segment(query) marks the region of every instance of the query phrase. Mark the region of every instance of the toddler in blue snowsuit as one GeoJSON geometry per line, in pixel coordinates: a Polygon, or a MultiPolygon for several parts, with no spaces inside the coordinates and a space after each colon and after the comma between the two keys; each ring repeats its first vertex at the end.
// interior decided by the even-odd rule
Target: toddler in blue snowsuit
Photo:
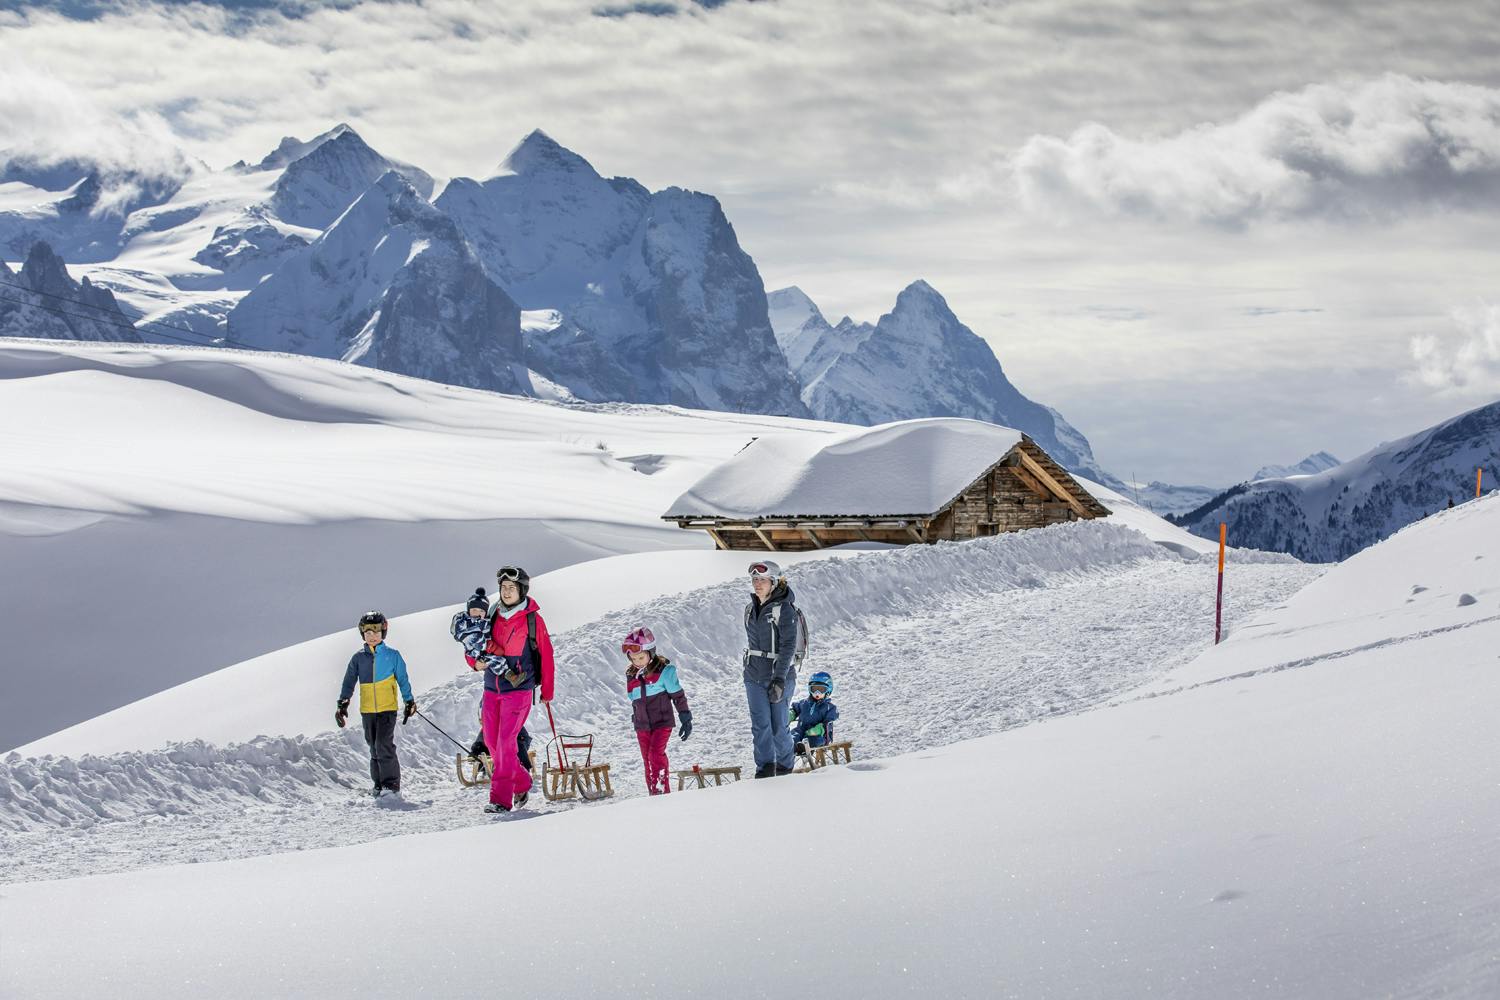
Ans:
{"type": "Polygon", "coordinates": [[[809,747],[823,746],[831,741],[831,723],[839,718],[838,708],[831,700],[834,685],[829,673],[818,671],[809,678],[809,694],[807,698],[792,705],[790,709],[790,720],[794,744],[804,744],[809,747]]]}

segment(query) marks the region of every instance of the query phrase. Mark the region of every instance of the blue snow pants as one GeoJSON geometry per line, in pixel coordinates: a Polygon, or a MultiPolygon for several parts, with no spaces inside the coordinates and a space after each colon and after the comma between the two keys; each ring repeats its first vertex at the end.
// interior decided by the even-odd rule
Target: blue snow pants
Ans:
{"type": "Polygon", "coordinates": [[[793,670],[787,677],[785,691],[780,702],[771,704],[766,686],[752,682],[745,683],[751,723],[755,762],[758,769],[774,763],[788,770],[794,766],[793,739],[788,727],[791,698],[796,689],[796,674],[793,670]]]}

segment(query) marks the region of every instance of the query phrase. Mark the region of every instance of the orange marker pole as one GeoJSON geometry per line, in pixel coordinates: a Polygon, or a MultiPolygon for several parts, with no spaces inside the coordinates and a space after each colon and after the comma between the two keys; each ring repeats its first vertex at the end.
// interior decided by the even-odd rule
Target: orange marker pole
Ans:
{"type": "Polygon", "coordinates": [[[1476,498],[1481,497],[1482,475],[1482,467],[1478,467],[1476,474],[1476,498]]]}
{"type": "Polygon", "coordinates": [[[1221,522],[1220,529],[1217,588],[1215,634],[1215,645],[1220,642],[1221,636],[1223,593],[1223,581],[1227,527],[1226,522],[1221,522]]]}

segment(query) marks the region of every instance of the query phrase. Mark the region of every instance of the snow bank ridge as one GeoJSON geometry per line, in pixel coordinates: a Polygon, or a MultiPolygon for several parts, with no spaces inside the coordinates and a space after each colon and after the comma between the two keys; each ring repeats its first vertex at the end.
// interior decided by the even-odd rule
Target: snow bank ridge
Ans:
{"type": "MultiPolygon", "coordinates": [[[[281,806],[310,801],[335,789],[364,789],[368,755],[357,728],[311,736],[263,738],[224,747],[198,742],[175,744],[161,751],[100,756],[23,758],[13,752],[0,763],[0,829],[16,832],[89,827],[104,821],[259,805],[281,806]]],[[[799,565],[790,581],[810,624],[814,650],[862,630],[868,619],[940,607],[957,594],[1043,587],[1107,568],[1180,557],[1124,526],[1097,521],[1064,524],[981,540],[862,553],[858,556],[799,565]]],[[[633,733],[619,723],[622,701],[619,637],[636,624],[649,624],[663,640],[663,652],[690,667],[701,683],[731,679],[740,672],[743,635],[740,624],[747,588],[737,581],[658,599],[618,611],[555,637],[559,658],[558,720],[583,721],[597,731],[602,759],[630,760],[635,751],[633,733]]],[[[423,713],[462,741],[475,732],[479,676],[463,675],[419,694],[423,713]]],[[[403,768],[451,768],[455,747],[431,727],[415,719],[400,733],[403,768]]],[[[330,716],[336,676],[330,672],[330,716]]]]}

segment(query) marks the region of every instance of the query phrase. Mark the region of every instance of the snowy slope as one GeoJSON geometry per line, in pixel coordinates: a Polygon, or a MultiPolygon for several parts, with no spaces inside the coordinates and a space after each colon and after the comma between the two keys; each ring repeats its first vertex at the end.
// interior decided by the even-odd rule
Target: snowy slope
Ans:
{"type": "Polygon", "coordinates": [[[0,420],[31,432],[0,437],[0,602],[6,608],[11,694],[0,706],[0,747],[17,745],[221,667],[339,629],[371,605],[399,615],[454,601],[505,561],[520,561],[538,574],[589,558],[664,548],[708,548],[707,537],[663,524],[658,517],[674,497],[756,435],[811,423],[624,405],[567,407],[424,382],[316,359],[226,350],[0,342],[0,420]],[[97,596],[89,615],[93,628],[130,637],[104,657],[78,637],[72,594],[97,596]]]}
{"type": "MultiPolygon", "coordinates": [[[[652,800],[630,799],[528,819],[310,852],[8,886],[0,916],[7,948],[0,988],[26,997],[74,996],[105,981],[114,996],[406,995],[429,989],[436,976],[456,996],[491,988],[499,965],[513,991],[601,996],[782,996],[789,975],[816,975],[828,996],[1203,997],[1491,997],[1500,983],[1500,803],[1490,762],[1500,753],[1500,736],[1483,706],[1500,698],[1492,651],[1500,640],[1493,586],[1474,588],[1474,567],[1500,558],[1500,501],[1489,499],[1421,524],[1349,562],[1172,675],[1177,684],[1099,709],[938,748],[912,720],[927,718],[929,698],[907,697],[869,706],[863,718],[902,726],[915,752],[802,777],[652,800]],[[549,930],[477,947],[454,947],[455,923],[474,906],[476,871],[495,855],[527,858],[531,869],[512,914],[549,930]],[[601,944],[639,925],[641,880],[632,846],[668,849],[677,878],[668,904],[653,912],[653,934],[670,943],[670,961],[638,961],[601,944]],[[386,958],[332,949],[326,936],[330,904],[354,913],[397,913],[402,944],[386,958]],[[805,906],[819,911],[815,949],[787,924],[805,906]],[[1438,597],[1420,614],[1407,601],[1418,580],[1438,597]],[[1355,594],[1352,617],[1335,599],[1355,594]]],[[[952,547],[877,554],[825,565],[830,573],[895,557],[929,560],[1121,530],[1092,522],[952,547]]],[[[153,834],[165,855],[211,856],[215,845],[188,822],[164,817],[153,834]]],[[[404,831],[436,802],[401,812],[351,808],[321,818],[404,831]]],[[[1166,608],[1143,607],[1141,617],[1162,628],[1177,620],[1166,608]]],[[[932,695],[958,688],[927,672],[920,689],[932,695]]],[[[1150,582],[1138,577],[1119,595],[1151,596],[1150,582]]],[[[283,822],[300,831],[304,810],[290,809],[283,822]]],[[[1029,691],[1046,694],[1051,676],[1035,676],[1029,691]]],[[[998,616],[986,648],[1001,647],[998,616]]],[[[1042,616],[1062,624],[1061,604],[1042,616]]]]}
{"type": "Polygon", "coordinates": [[[1178,520],[1193,533],[1216,538],[1220,521],[1228,524],[1229,539],[1236,545],[1290,553],[1309,562],[1341,560],[1388,536],[1405,525],[1474,496],[1477,470],[1483,468],[1485,486],[1497,485],[1500,466],[1500,402],[1468,412],[1410,436],[1380,446],[1355,459],[1317,474],[1239,484],[1178,520]]]}
{"type": "MultiPolygon", "coordinates": [[[[221,746],[246,742],[260,736],[316,735],[334,729],[329,709],[329,684],[359,640],[350,627],[226,667],[16,748],[26,757],[53,754],[72,757],[163,749],[170,743],[200,740],[221,746]]],[[[566,633],[631,603],[648,601],[744,577],[748,554],[714,549],[642,552],[591,559],[532,577],[534,593],[545,596],[545,619],[553,633],[566,633]]],[[[411,665],[421,694],[459,677],[467,688],[474,681],[448,631],[451,617],[463,605],[457,604],[392,618],[390,640],[411,665]]],[[[815,553],[786,553],[781,562],[790,566],[811,558],[846,557],[852,552],[826,550],[815,553]]],[[[492,573],[473,578],[493,595],[492,573]]]]}

